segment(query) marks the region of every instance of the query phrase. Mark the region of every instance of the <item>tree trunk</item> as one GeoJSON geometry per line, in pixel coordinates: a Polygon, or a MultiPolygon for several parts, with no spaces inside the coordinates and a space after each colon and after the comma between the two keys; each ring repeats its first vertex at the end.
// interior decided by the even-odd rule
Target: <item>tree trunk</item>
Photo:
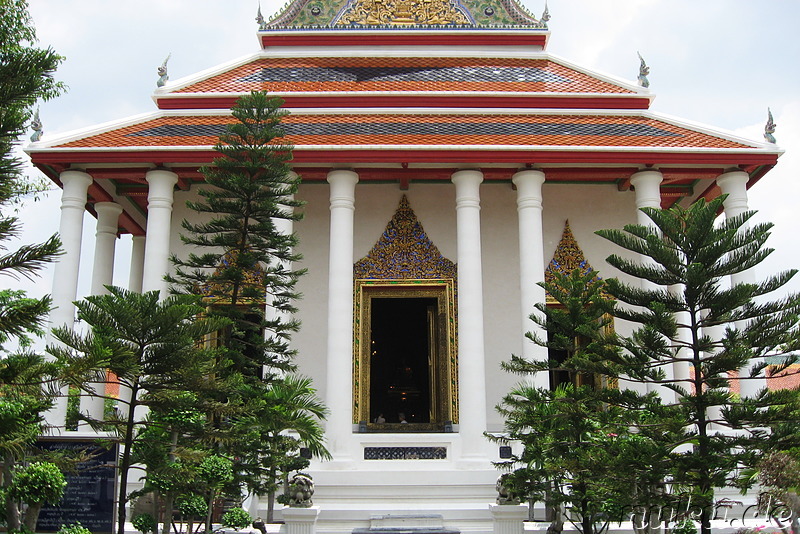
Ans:
{"type": "MultiPolygon", "coordinates": [[[[6,519],[8,530],[19,530],[20,526],[20,511],[17,502],[11,499],[6,496],[5,506],[6,512],[6,519]]],[[[2,487],[7,490],[13,481],[13,469],[16,463],[13,455],[9,451],[5,455],[3,466],[3,482],[2,487]]]]}
{"type": "Polygon", "coordinates": [[[582,534],[594,534],[594,526],[592,514],[589,511],[589,502],[587,498],[582,498],[580,505],[581,505],[581,514],[582,534]]]}
{"type": "Polygon", "coordinates": [[[159,505],[160,499],[159,492],[153,489],[152,496],[152,515],[154,522],[153,526],[154,530],[153,534],[159,534],[158,520],[159,516],[159,505]]]}
{"type": "Polygon", "coordinates": [[[170,534],[170,525],[172,524],[173,512],[174,497],[172,492],[168,492],[164,497],[164,516],[162,528],[162,534],[170,534]]]}
{"type": "Polygon", "coordinates": [[[37,503],[29,503],[26,511],[24,520],[23,525],[29,532],[36,532],[36,524],[38,520],[39,514],[44,503],[42,501],[37,503]]]}
{"type": "Polygon", "coordinates": [[[270,489],[267,495],[268,499],[267,508],[267,516],[266,523],[273,523],[274,519],[274,510],[275,496],[276,492],[275,489],[270,489]]]}
{"type": "MultiPolygon", "coordinates": [[[[162,531],[163,534],[169,534],[173,516],[174,495],[173,492],[167,492],[164,497],[164,517],[162,531]]],[[[171,462],[175,462],[175,451],[177,447],[178,436],[178,432],[172,430],[171,432],[170,451],[169,458],[171,462]]]]}
{"type": "Polygon", "coordinates": [[[213,507],[216,496],[216,492],[212,489],[210,493],[210,497],[208,503],[208,508],[207,515],[205,523],[205,530],[206,534],[211,534],[212,530],[211,527],[212,523],[212,519],[213,507]]]}
{"type": "Polygon", "coordinates": [[[127,494],[127,488],[128,474],[131,458],[131,452],[135,422],[135,416],[138,392],[138,379],[133,382],[131,389],[131,398],[128,410],[128,415],[126,423],[124,440],[122,444],[123,448],[123,452],[120,464],[120,483],[118,495],[117,526],[117,533],[125,533],[127,494]]]}

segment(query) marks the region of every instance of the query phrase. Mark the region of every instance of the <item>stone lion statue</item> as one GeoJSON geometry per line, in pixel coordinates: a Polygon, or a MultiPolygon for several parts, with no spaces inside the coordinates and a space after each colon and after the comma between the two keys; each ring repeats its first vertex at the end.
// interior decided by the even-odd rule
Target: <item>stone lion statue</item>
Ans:
{"type": "Polygon", "coordinates": [[[314,484],[311,477],[302,473],[298,473],[290,480],[287,494],[288,498],[288,505],[292,507],[305,508],[310,507],[314,504],[311,499],[314,493],[314,484]]]}
{"type": "Polygon", "coordinates": [[[499,493],[496,501],[498,505],[516,505],[520,504],[520,498],[515,493],[510,484],[511,473],[506,473],[499,476],[496,483],[496,491],[499,493]]]}

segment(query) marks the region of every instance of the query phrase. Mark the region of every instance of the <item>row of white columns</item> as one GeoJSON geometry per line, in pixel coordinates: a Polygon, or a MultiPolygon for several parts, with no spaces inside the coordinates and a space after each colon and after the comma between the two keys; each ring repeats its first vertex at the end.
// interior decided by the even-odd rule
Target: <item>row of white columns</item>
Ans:
{"type": "MultiPolygon", "coordinates": [[[[480,211],[480,185],[484,179],[481,171],[470,169],[454,172],[451,179],[456,189],[459,339],[458,344],[460,405],[459,424],[464,460],[485,457],[486,401],[480,211]]],[[[359,177],[353,170],[338,169],[330,171],[326,179],[330,185],[330,237],[327,366],[327,402],[331,412],[327,425],[329,447],[335,458],[345,460],[351,456],[352,432],[352,341],[355,190],[359,177]]],[[[547,351],[524,338],[525,332],[530,331],[542,336],[543,332],[528,318],[534,303],[545,301],[544,289],[537,284],[544,279],[545,260],[543,247],[542,194],[545,175],[541,170],[525,169],[514,174],[512,181],[516,187],[519,226],[520,286],[523,356],[532,360],[547,359],[547,351]]],[[[166,294],[164,275],[168,272],[173,194],[178,176],[169,170],[155,169],[147,172],[148,194],[147,238],[134,236],[129,289],[136,291],[158,290],[166,294]]],[[[60,175],[63,186],[60,231],[64,253],[56,267],[53,289],[52,326],[73,327],[81,244],[83,217],[91,176],[80,170],[67,170],[60,175]]],[[[113,279],[113,262],[120,205],[111,202],[95,203],[98,219],[92,286],[92,294],[102,294],[113,279]]],[[[726,216],[734,216],[747,209],[746,172],[735,170],[720,176],[717,181],[728,197],[725,203],[726,216]]],[[[659,208],[661,204],[660,187],[663,178],[659,170],[649,169],[635,173],[631,180],[636,193],[636,206],[659,208]]],[[[665,370],[670,377],[688,377],[688,368],[684,366],[665,370]]],[[[533,384],[547,388],[547,377],[541,372],[533,384]]],[[[639,223],[649,225],[649,219],[639,210],[639,223]]],[[[102,410],[102,406],[91,406],[90,411],[102,410]]],[[[65,404],[57,410],[65,412],[65,404]]]]}
{"type": "MultiPolygon", "coordinates": [[[[660,209],[661,205],[660,185],[663,180],[662,173],[654,169],[647,169],[634,174],[631,179],[631,185],[635,188],[638,225],[652,225],[651,219],[640,209],[646,207],[660,209]]],[[[748,210],[747,184],[750,178],[746,172],[736,169],[725,172],[715,180],[722,193],[727,196],[723,203],[725,218],[736,217],[748,210]]],[[[687,388],[690,375],[689,364],[685,362],[677,362],[670,367],[664,369],[667,380],[681,380],[687,388]]],[[[740,380],[740,395],[752,397],[766,385],[763,379],[740,380]]],[[[755,274],[753,269],[730,276],[732,284],[755,282],[755,274]]],[[[657,385],[648,384],[649,391],[656,391],[666,401],[675,401],[675,393],[657,385]]],[[[687,324],[689,319],[685,312],[676,317],[679,324],[687,324]]],[[[684,342],[689,342],[689,332],[685,329],[680,329],[679,334],[684,342]]],[[[655,285],[647,281],[642,281],[642,289],[654,289],[655,285]]],[[[652,258],[643,256],[641,260],[646,263],[654,263],[652,258]]],[[[671,287],[671,291],[681,291],[680,287],[671,287]]],[[[741,370],[740,374],[747,374],[749,368],[741,370]]]]}
{"type": "MultiPolygon", "coordinates": [[[[83,218],[92,178],[87,172],[76,170],[68,170],[61,173],[60,177],[63,187],[59,233],[62,243],[62,254],[55,266],[52,296],[54,305],[50,315],[51,327],[59,326],[74,327],[74,309],[72,303],[77,297],[78,277],[82,244],[83,218]]],[[[178,179],[177,175],[170,171],[158,169],[146,172],[146,179],[149,185],[146,241],[144,236],[133,236],[129,289],[136,291],[166,290],[164,279],[169,267],[169,246],[174,187],[178,179]]],[[[112,284],[115,251],[119,217],[124,209],[116,202],[98,202],[94,205],[97,216],[97,228],[91,287],[91,294],[98,295],[106,293],[104,286],[112,284]]]]}
{"type": "MultiPolygon", "coordinates": [[[[463,461],[485,461],[487,450],[483,434],[486,429],[486,404],[485,359],[479,187],[483,180],[483,172],[470,169],[454,172],[451,178],[456,190],[457,262],[458,266],[459,382],[460,400],[459,428],[463,461]]],[[[352,380],[353,252],[353,232],[357,173],[351,170],[333,170],[326,176],[330,186],[330,238],[327,367],[327,401],[331,411],[327,426],[328,445],[335,459],[346,462],[352,459],[352,380]]],[[[530,310],[526,305],[543,299],[545,291],[535,284],[544,278],[541,187],[545,177],[541,171],[526,170],[514,174],[514,182],[518,188],[518,209],[520,220],[520,249],[522,272],[520,283],[523,293],[522,315],[526,322],[530,310]]],[[[526,343],[524,355],[535,358],[537,346],[526,343]]]]}
{"type": "MultiPolygon", "coordinates": [[[[50,328],[61,327],[74,328],[75,310],[73,303],[77,298],[78,280],[81,255],[84,211],[88,200],[88,190],[93,178],[82,170],[66,170],[59,175],[63,186],[59,232],[62,243],[62,253],[55,265],[52,292],[53,307],[50,313],[50,328]]],[[[168,269],[173,192],[178,176],[170,171],[158,169],[146,172],[146,179],[149,185],[147,230],[148,240],[143,236],[134,236],[132,240],[132,252],[128,289],[139,292],[158,289],[166,296],[166,284],[163,279],[168,269]]],[[[112,284],[119,218],[124,208],[114,202],[97,202],[94,206],[97,216],[97,225],[90,292],[93,296],[107,293],[105,286],[112,284]]],[[[66,392],[62,392],[48,416],[49,422],[56,427],[62,426],[66,418],[66,392]]],[[[81,397],[81,410],[93,417],[102,417],[103,403],[101,398],[81,397]]],[[[56,341],[51,337],[48,342],[56,341]]],[[[94,387],[103,387],[101,383],[94,387]]]]}

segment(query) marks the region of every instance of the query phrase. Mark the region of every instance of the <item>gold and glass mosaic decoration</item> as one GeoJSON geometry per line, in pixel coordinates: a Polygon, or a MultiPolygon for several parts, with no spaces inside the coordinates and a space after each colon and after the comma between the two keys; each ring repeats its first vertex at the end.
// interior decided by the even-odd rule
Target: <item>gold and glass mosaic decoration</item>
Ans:
{"type": "MultiPolygon", "coordinates": [[[[589,263],[571,231],[569,222],[567,219],[562,235],[552,259],[545,271],[545,282],[549,284],[554,283],[557,274],[568,275],[576,269],[578,269],[584,274],[595,271],[589,263]]],[[[556,302],[548,292],[546,299],[547,304],[555,304],[556,302]]],[[[601,278],[597,275],[596,279],[601,278]]]]}
{"type": "Polygon", "coordinates": [[[446,421],[457,423],[458,413],[456,298],[457,266],[442,255],[428,237],[409,204],[407,197],[403,196],[395,213],[379,239],[367,255],[354,264],[355,292],[354,329],[353,407],[354,423],[369,421],[371,428],[375,426],[370,416],[371,311],[373,298],[421,298],[434,299],[436,303],[431,324],[435,324],[430,333],[431,369],[431,423],[424,428],[414,425],[414,430],[438,431],[446,421]]]}
{"type": "Polygon", "coordinates": [[[395,26],[465,26],[473,24],[467,14],[469,12],[456,2],[449,0],[353,0],[336,22],[336,26],[382,26],[386,25],[395,26]]]}

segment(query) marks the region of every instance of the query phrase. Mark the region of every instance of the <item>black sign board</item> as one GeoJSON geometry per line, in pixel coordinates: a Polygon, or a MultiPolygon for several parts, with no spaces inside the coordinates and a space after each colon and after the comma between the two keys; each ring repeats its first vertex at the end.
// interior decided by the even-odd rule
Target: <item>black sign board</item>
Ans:
{"type": "Polygon", "coordinates": [[[114,507],[117,449],[116,445],[109,450],[98,446],[94,440],[78,439],[63,439],[59,440],[43,440],[38,443],[39,447],[46,450],[84,450],[93,454],[92,459],[78,464],[78,473],[66,475],[67,485],[64,497],[58,505],[47,505],[42,508],[37,524],[36,532],[57,532],[62,525],[69,525],[79,522],[94,534],[111,534],[114,522],[114,507]]]}

